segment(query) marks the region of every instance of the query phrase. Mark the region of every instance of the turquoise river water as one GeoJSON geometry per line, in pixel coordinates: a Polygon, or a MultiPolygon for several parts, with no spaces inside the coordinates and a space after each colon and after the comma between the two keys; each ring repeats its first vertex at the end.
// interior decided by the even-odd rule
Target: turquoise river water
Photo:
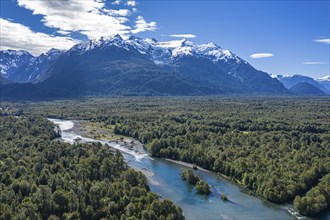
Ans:
{"type": "MultiPolygon", "coordinates": [[[[194,171],[198,176],[203,179],[212,186],[212,193],[208,196],[198,194],[192,186],[183,181],[180,177],[180,173],[184,166],[167,160],[150,157],[147,153],[143,154],[132,151],[117,144],[109,142],[105,140],[96,140],[83,137],[75,133],[72,129],[75,124],[71,121],[66,121],[55,119],[48,119],[59,125],[62,131],[62,139],[67,142],[73,143],[74,139],[78,137],[86,141],[98,141],[102,143],[118,149],[123,153],[125,159],[132,168],[145,171],[151,190],[161,196],[169,199],[182,208],[186,219],[279,219],[312,219],[300,215],[293,209],[291,204],[281,205],[275,204],[255,196],[249,195],[247,190],[240,186],[214,173],[201,170],[194,171]],[[224,201],[219,198],[222,192],[229,198],[229,201],[224,201]]],[[[328,211],[318,218],[320,219],[330,219],[330,212],[328,211]]]]}

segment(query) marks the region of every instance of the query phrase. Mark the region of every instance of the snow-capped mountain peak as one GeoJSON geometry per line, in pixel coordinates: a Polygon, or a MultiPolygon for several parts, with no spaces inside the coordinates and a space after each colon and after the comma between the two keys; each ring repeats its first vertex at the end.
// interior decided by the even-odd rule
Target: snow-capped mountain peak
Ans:
{"type": "Polygon", "coordinates": [[[100,37],[102,38],[90,40],[86,42],[79,43],[73,46],[68,52],[70,54],[75,53],[82,54],[84,53],[100,47],[105,48],[111,46],[124,47],[122,48],[128,49],[125,40],[118,34],[111,36],[100,37]]]}
{"type": "Polygon", "coordinates": [[[188,47],[193,46],[193,42],[189,41],[188,40],[184,38],[181,42],[181,45],[179,46],[184,47],[188,47]]]}
{"type": "MultiPolygon", "coordinates": [[[[91,92],[101,87],[97,84],[102,81],[108,83],[103,85],[115,86],[113,79],[121,80],[121,77],[136,78],[143,77],[143,81],[150,82],[146,88],[158,89],[158,82],[163,83],[162,79],[166,80],[166,84],[161,84],[163,89],[173,84],[179,85],[180,89],[187,86],[187,94],[199,94],[200,84],[205,87],[200,91],[201,95],[209,92],[213,93],[240,92],[246,89],[250,91],[271,93],[276,92],[286,93],[287,91],[280,82],[269,77],[266,73],[257,70],[229,50],[225,50],[214,43],[196,45],[186,39],[167,41],[158,41],[154,39],[145,39],[137,37],[124,38],[119,35],[102,37],[96,40],[91,40],[77,44],[57,58],[49,59],[54,54],[62,54],[59,50],[53,49],[36,58],[31,58],[18,68],[13,75],[13,82],[28,82],[37,83],[41,82],[47,83],[55,88],[60,88],[62,84],[68,82],[73,83],[77,78],[77,74],[82,74],[81,79],[91,81],[91,92]],[[190,87],[191,82],[196,84],[190,87]],[[132,68],[128,72],[127,68],[132,68]]],[[[144,89],[129,90],[129,93],[139,91],[144,89]]],[[[165,92],[160,90],[159,94],[165,92]]]]}
{"type": "Polygon", "coordinates": [[[281,78],[283,76],[274,74],[269,74],[271,78],[278,79],[276,78],[281,78]]]}
{"type": "Polygon", "coordinates": [[[13,50],[9,49],[7,50],[2,50],[1,52],[4,54],[6,54],[10,56],[24,56],[22,55],[28,56],[32,56],[29,52],[21,50],[13,50]]]}
{"type": "Polygon", "coordinates": [[[330,82],[330,75],[326,75],[328,76],[321,77],[316,80],[318,81],[326,81],[330,82]]]}
{"type": "Polygon", "coordinates": [[[46,52],[46,55],[50,56],[56,54],[62,53],[66,51],[62,50],[61,50],[54,48],[50,49],[50,50],[46,52]]]}
{"type": "Polygon", "coordinates": [[[116,40],[121,41],[124,39],[120,36],[122,35],[117,34],[113,36],[112,39],[112,40],[116,40]]]}
{"type": "Polygon", "coordinates": [[[222,49],[221,47],[214,43],[210,43],[198,45],[195,45],[190,41],[186,39],[167,41],[160,42],[152,38],[148,38],[144,39],[134,36],[129,37],[128,39],[123,39],[119,34],[113,36],[103,37],[97,40],[91,40],[88,42],[81,43],[76,45],[69,50],[68,54],[75,53],[82,54],[97,48],[105,49],[112,46],[122,48],[126,50],[130,50],[135,49],[140,53],[144,55],[149,56],[151,61],[155,62],[157,64],[162,64],[170,62],[171,60],[186,56],[194,56],[208,59],[215,63],[220,62],[234,62],[232,63],[246,62],[240,58],[230,51],[222,49]]]}
{"type": "Polygon", "coordinates": [[[198,48],[199,50],[204,52],[217,49],[221,49],[221,47],[216,44],[212,42],[209,42],[211,43],[202,44],[198,46],[198,48]]]}
{"type": "Polygon", "coordinates": [[[214,62],[218,62],[219,60],[223,60],[227,61],[231,59],[233,59],[240,63],[241,60],[235,54],[228,50],[225,50],[216,44],[212,42],[210,43],[204,44],[197,46],[198,55],[199,53],[207,58],[208,58],[214,62]]]}
{"type": "Polygon", "coordinates": [[[1,75],[5,77],[14,82],[36,82],[38,78],[47,68],[50,62],[58,58],[64,51],[53,48],[48,51],[44,53],[37,57],[32,56],[31,54],[26,51],[13,51],[15,50],[0,51],[0,63],[1,75]]]}
{"type": "Polygon", "coordinates": [[[21,50],[16,51],[14,50],[2,50],[4,51],[0,51],[0,73],[2,76],[6,78],[10,78],[13,73],[21,66],[33,57],[29,52],[21,50]]]}
{"type": "MultiPolygon", "coordinates": [[[[69,56],[74,55],[81,55],[97,49],[106,50],[109,48],[115,47],[123,49],[127,51],[132,51],[137,52],[143,55],[151,61],[158,65],[169,64],[179,58],[190,56],[197,58],[209,59],[214,63],[228,63],[234,68],[235,65],[243,60],[228,50],[223,49],[215,43],[210,43],[198,45],[194,45],[194,43],[186,39],[167,41],[158,41],[152,38],[148,38],[144,39],[134,36],[125,39],[118,34],[117,35],[107,36],[85,42],[79,43],[75,45],[66,52],[54,48],[43,54],[38,57],[34,57],[26,51],[16,51],[10,50],[1,52],[12,56],[25,55],[29,55],[22,63],[12,62],[16,59],[10,59],[11,63],[4,64],[5,62],[0,61],[1,67],[1,74],[5,76],[7,73],[7,66],[13,67],[15,71],[23,64],[27,63],[24,67],[24,80],[27,76],[26,70],[34,74],[29,74],[28,82],[40,76],[40,69],[44,69],[51,61],[57,59],[60,55],[64,53],[69,56]]],[[[13,76],[13,80],[16,80],[15,76],[13,76]]]]}
{"type": "Polygon", "coordinates": [[[191,55],[190,56],[194,55],[194,52],[193,47],[189,46],[182,46],[180,47],[174,48],[172,51],[172,56],[173,58],[183,56],[187,56],[191,55]]]}

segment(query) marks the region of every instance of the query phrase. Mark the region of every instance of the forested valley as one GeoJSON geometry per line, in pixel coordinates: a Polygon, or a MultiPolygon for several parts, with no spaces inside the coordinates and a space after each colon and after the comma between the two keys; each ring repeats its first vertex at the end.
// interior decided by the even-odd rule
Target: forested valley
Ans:
{"type": "MultiPolygon", "coordinates": [[[[101,127],[111,130],[114,134],[132,137],[141,141],[153,156],[172,159],[192,163],[225,176],[249,189],[253,193],[276,203],[294,202],[295,208],[304,215],[316,215],[330,207],[330,151],[329,114],[330,104],[328,98],[313,98],[305,99],[301,98],[273,97],[248,98],[190,97],[185,98],[173,97],[122,97],[119,98],[71,100],[31,103],[4,103],[3,108],[13,108],[18,110],[17,114],[24,116],[31,115],[40,115],[47,117],[82,120],[99,123],[101,127]]],[[[121,179],[122,175],[114,176],[114,181],[121,179]]],[[[78,150],[68,145],[64,145],[74,151],[78,150]]],[[[136,184],[145,189],[146,185],[136,184]]],[[[98,153],[89,152],[91,156],[98,153]]],[[[141,206],[145,208],[149,212],[148,206],[141,206]]],[[[176,210],[174,215],[180,215],[176,210]]],[[[78,156],[75,152],[71,156],[78,156]]],[[[49,142],[54,145],[59,143],[49,142]]]]}
{"type": "Polygon", "coordinates": [[[119,151],[115,151],[107,146],[103,146],[99,143],[83,144],[77,144],[73,145],[61,142],[55,138],[59,137],[59,133],[54,130],[54,125],[42,116],[33,116],[25,115],[21,117],[12,117],[6,109],[6,114],[3,114],[0,118],[0,219],[6,220],[17,219],[47,219],[51,220],[60,219],[177,219],[183,219],[182,210],[167,199],[162,200],[155,194],[150,192],[146,177],[141,173],[129,168],[119,151]]]}

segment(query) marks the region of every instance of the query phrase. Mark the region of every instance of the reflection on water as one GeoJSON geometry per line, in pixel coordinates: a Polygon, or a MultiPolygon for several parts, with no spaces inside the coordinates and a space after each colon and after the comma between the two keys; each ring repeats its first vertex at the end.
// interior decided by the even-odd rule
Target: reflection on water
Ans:
{"type": "MultiPolygon", "coordinates": [[[[125,159],[132,168],[139,170],[145,173],[149,181],[150,187],[152,191],[160,195],[173,201],[183,209],[186,219],[306,219],[310,219],[293,212],[295,211],[288,205],[278,205],[254,196],[247,194],[243,188],[211,172],[206,172],[199,170],[195,171],[197,175],[209,183],[212,187],[212,194],[208,196],[197,194],[194,187],[181,180],[180,173],[184,167],[180,165],[161,159],[149,157],[147,154],[140,154],[114,143],[110,143],[104,140],[96,140],[79,136],[72,131],[70,121],[65,121],[49,119],[60,126],[62,130],[62,139],[67,142],[73,143],[74,139],[78,137],[87,141],[98,141],[120,150],[123,154],[125,159]],[[225,193],[228,197],[230,201],[224,202],[220,197],[221,193],[225,193]]],[[[329,213],[324,215],[323,219],[327,219],[329,213]]]]}

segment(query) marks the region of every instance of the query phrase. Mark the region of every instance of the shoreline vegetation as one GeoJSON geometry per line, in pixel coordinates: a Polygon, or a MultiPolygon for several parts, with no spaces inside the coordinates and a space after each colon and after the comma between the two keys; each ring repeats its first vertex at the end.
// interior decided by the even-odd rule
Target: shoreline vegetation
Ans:
{"type": "MultiPolygon", "coordinates": [[[[181,161],[171,159],[167,158],[161,158],[163,159],[170,162],[181,165],[182,166],[189,168],[194,169],[194,164],[189,163],[181,161]]],[[[197,166],[197,169],[200,170],[201,170],[205,172],[212,172],[209,170],[207,170],[201,167],[197,166]]]]}
{"type": "MultiPolygon", "coordinates": [[[[211,172],[228,180],[237,184],[246,189],[242,183],[234,180],[229,177],[219,173],[215,173],[209,170],[207,170],[201,167],[194,164],[167,158],[160,158],[173,163],[189,168],[193,170],[200,170],[206,172],[211,172]]],[[[148,151],[144,149],[143,145],[138,141],[132,138],[128,137],[124,137],[123,141],[117,143],[121,146],[129,150],[134,150],[135,152],[140,154],[149,153],[148,151]],[[126,143],[132,143],[132,141],[138,143],[138,144],[131,147],[126,143]]],[[[80,122],[82,121],[76,120],[72,120],[74,126],[70,129],[67,131],[72,131],[79,135],[88,137],[92,137],[86,131],[87,129],[81,124],[88,124],[88,121],[83,121],[83,123],[80,122]]],[[[146,168],[133,168],[136,170],[141,172],[147,177],[151,184],[156,185],[160,185],[160,183],[152,179],[151,177],[155,175],[150,169],[146,168]]],[[[228,201],[228,197],[223,193],[221,193],[220,198],[224,201],[228,201]]],[[[202,191],[199,193],[206,194],[210,194],[211,192],[211,186],[209,186],[209,190],[206,190],[206,192],[202,191]]],[[[114,142],[118,141],[118,136],[117,138],[110,140],[105,140],[110,142],[114,142]]],[[[161,198],[164,198],[160,195],[157,195],[161,198]]],[[[196,183],[194,185],[198,183],[196,181],[196,183]]],[[[208,185],[206,181],[205,183],[208,185]]],[[[250,189],[249,192],[251,192],[250,189]]]]}
{"type": "MultiPolygon", "coordinates": [[[[111,137],[116,137],[116,138],[109,140],[103,139],[109,142],[115,142],[117,141],[120,146],[133,151],[140,154],[149,153],[147,149],[145,149],[143,145],[139,141],[134,139],[130,137],[123,137],[123,141],[119,141],[122,136],[115,136],[115,135],[111,137]],[[133,141],[138,144],[132,146],[132,148],[127,144],[132,142],[133,141]]],[[[170,159],[168,158],[159,158],[188,168],[200,170],[206,172],[211,172],[226,179],[227,180],[237,184],[244,188],[248,190],[241,182],[230,177],[220,173],[216,173],[210,170],[208,170],[194,164],[182,161],[170,159]]],[[[87,133],[85,127],[81,124],[88,124],[88,121],[72,120],[74,124],[74,126],[70,129],[67,131],[72,131],[79,135],[80,135],[84,137],[92,138],[92,135],[87,133]]],[[[145,168],[146,169],[141,168],[136,170],[143,172],[147,177],[153,177],[151,176],[155,175],[145,168]]],[[[253,191],[249,190],[250,193],[254,194],[253,191]]]]}
{"type": "Polygon", "coordinates": [[[0,219],[96,219],[171,219],[184,219],[181,209],[168,199],[162,199],[150,190],[146,177],[140,172],[135,171],[127,165],[121,153],[112,150],[98,142],[69,144],[53,140],[59,137],[54,128],[54,124],[49,121],[44,117],[27,115],[23,117],[0,116],[0,165],[1,169],[0,176],[0,219]]]}
{"type": "Polygon", "coordinates": [[[140,141],[148,150],[152,156],[191,163],[203,168],[223,175],[231,180],[239,183],[259,196],[275,203],[284,203],[294,201],[294,205],[300,213],[308,215],[316,215],[327,209],[330,203],[330,194],[328,184],[319,184],[321,179],[325,177],[330,171],[329,144],[330,137],[328,120],[330,104],[327,98],[311,98],[307,99],[284,97],[170,97],[127,97],[123,98],[95,99],[84,101],[73,101],[69,103],[62,101],[47,102],[29,105],[17,104],[24,111],[32,113],[37,112],[43,112],[47,117],[54,116],[70,119],[88,120],[120,137],[128,136],[140,141]],[[308,206],[313,206],[315,211],[307,210],[308,206]],[[314,187],[318,189],[308,194],[314,187]],[[295,199],[298,195],[302,199],[295,199]]]}
{"type": "MultiPolygon", "coordinates": [[[[143,146],[140,142],[132,138],[128,137],[126,137],[122,138],[121,136],[118,136],[114,139],[110,140],[106,140],[106,141],[111,142],[115,142],[119,144],[120,146],[125,148],[128,150],[132,150],[137,153],[140,154],[149,153],[143,146]],[[132,143],[132,141],[138,144],[128,145],[128,143],[132,143]],[[121,138],[122,141],[119,141],[120,139],[121,138]]],[[[206,172],[211,172],[228,180],[237,184],[246,189],[242,183],[234,180],[229,177],[219,173],[215,173],[212,171],[203,168],[194,164],[167,158],[161,158],[161,159],[189,168],[193,170],[200,170],[206,172]]],[[[83,126],[89,123],[86,121],[72,120],[73,124],[73,127],[66,131],[72,131],[77,134],[83,137],[87,137],[91,138],[92,136],[86,132],[87,129],[83,126]]],[[[134,170],[142,172],[148,179],[152,185],[160,185],[160,183],[152,179],[151,177],[155,175],[150,169],[146,168],[133,168],[134,170]]],[[[222,193],[221,192],[220,199],[221,199],[225,201],[229,201],[226,195],[222,193]]],[[[200,192],[203,194],[210,194],[211,192],[210,188],[205,192],[200,192]]],[[[157,195],[161,198],[164,198],[160,195],[157,195]]],[[[93,130],[97,132],[97,129],[93,130]]]]}
{"type": "MultiPolygon", "coordinates": [[[[220,173],[216,173],[210,170],[208,170],[194,164],[167,158],[160,158],[162,159],[194,170],[195,169],[210,173],[211,172],[227,180],[237,184],[245,189],[247,189],[249,193],[255,196],[257,196],[254,192],[245,187],[240,181],[230,178],[230,177],[220,173]]],[[[117,143],[121,145],[120,146],[125,148],[131,150],[132,148],[128,147],[126,143],[131,143],[131,141],[138,143],[137,145],[133,145],[133,149],[136,152],[140,154],[149,153],[143,146],[140,142],[130,137],[124,137],[123,142],[119,142],[117,143]]],[[[71,130],[79,135],[89,137],[91,137],[86,131],[81,122],[82,121],[76,120],[71,120],[74,124],[73,128],[69,129],[71,130]]],[[[152,185],[160,185],[160,183],[152,179],[151,177],[155,175],[152,171],[146,168],[135,168],[135,170],[142,172],[148,179],[152,185]]],[[[229,201],[228,197],[223,193],[221,193],[220,198],[224,201],[229,201]]],[[[117,136],[117,139],[108,140],[106,140],[110,142],[114,142],[119,139],[118,138],[117,136]]],[[[87,121],[84,121],[84,124],[87,124],[87,121]]],[[[159,196],[162,198],[161,194],[159,196]]]]}
{"type": "Polygon", "coordinates": [[[190,170],[186,168],[181,171],[180,175],[182,179],[183,180],[194,186],[196,190],[199,194],[203,194],[207,195],[211,194],[211,186],[206,182],[202,179],[194,174],[194,173],[191,168],[190,170]]]}
{"type": "MultiPolygon", "coordinates": [[[[110,143],[115,143],[128,150],[130,150],[142,155],[143,154],[147,153],[146,149],[144,149],[144,146],[137,140],[133,138],[114,134],[110,131],[105,131],[104,129],[93,126],[93,130],[91,131],[94,133],[89,133],[90,128],[86,128],[86,126],[90,126],[89,123],[91,122],[84,120],[85,121],[79,120],[72,120],[74,126],[70,129],[66,131],[72,131],[78,135],[82,136],[83,137],[102,140],[106,141],[110,143]],[[101,133],[105,134],[107,132],[110,134],[105,137],[104,136],[100,137],[95,137],[95,133],[101,133]],[[111,137],[112,138],[107,138],[107,137],[111,137]]],[[[85,143],[87,141],[80,140],[81,143],[85,143]]]]}
{"type": "MultiPolygon", "coordinates": [[[[211,172],[226,179],[227,180],[237,184],[242,187],[248,190],[250,194],[257,196],[254,192],[246,188],[240,181],[230,178],[230,177],[220,173],[216,173],[210,170],[208,170],[194,164],[167,158],[160,158],[162,159],[191,169],[195,169],[200,170],[206,172],[211,172]]],[[[129,150],[134,150],[135,152],[140,154],[149,153],[143,146],[140,142],[130,137],[124,137],[123,141],[117,143],[121,146],[129,150]],[[133,149],[128,146],[127,143],[131,143],[133,141],[139,144],[133,145],[133,149]]],[[[74,124],[73,128],[69,129],[70,132],[71,130],[79,135],[87,137],[92,137],[86,131],[80,120],[71,120],[74,124]]],[[[161,185],[158,182],[150,178],[151,177],[155,175],[153,172],[146,168],[135,168],[135,170],[142,172],[149,179],[150,183],[156,185],[161,185]]],[[[220,197],[220,198],[225,201],[229,201],[228,200],[227,196],[222,193],[220,197]]],[[[114,142],[120,139],[121,136],[117,136],[117,138],[111,140],[107,140],[105,141],[114,142]]],[[[87,124],[88,122],[83,120],[83,124],[87,124]]]]}
{"type": "MultiPolygon", "coordinates": [[[[147,149],[145,149],[143,144],[142,144],[137,140],[134,139],[130,137],[125,137],[117,135],[118,136],[115,135],[110,137],[116,137],[114,138],[106,141],[112,142],[116,142],[117,141],[120,146],[133,151],[140,154],[149,153],[147,149]],[[133,141],[138,144],[132,146],[132,148],[129,147],[128,143],[130,143],[133,141]],[[121,137],[123,141],[119,141],[120,139],[121,137]]],[[[166,158],[160,158],[162,159],[188,168],[201,170],[205,172],[211,172],[239,185],[247,189],[243,184],[243,183],[230,177],[220,173],[216,173],[210,170],[205,169],[192,163],[166,158]]],[[[82,122],[82,121],[76,120],[71,120],[74,124],[73,128],[69,129],[69,131],[71,130],[81,136],[86,137],[92,138],[92,135],[88,134],[85,129],[81,122],[82,122]]],[[[147,176],[152,176],[155,174],[151,174],[142,169],[138,170],[142,172],[147,176]]],[[[88,121],[83,121],[83,122],[83,124],[88,124],[88,121]]],[[[253,195],[253,191],[249,190],[253,195]]]]}

